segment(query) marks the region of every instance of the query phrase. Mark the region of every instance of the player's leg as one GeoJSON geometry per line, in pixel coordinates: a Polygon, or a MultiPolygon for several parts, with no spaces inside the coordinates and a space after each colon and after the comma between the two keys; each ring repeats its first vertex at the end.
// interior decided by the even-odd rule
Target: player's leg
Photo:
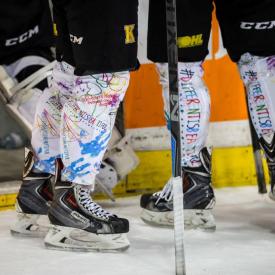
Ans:
{"type": "MultiPolygon", "coordinates": [[[[123,112],[121,112],[119,117],[116,120],[116,127],[114,127],[110,141],[109,141],[107,150],[104,156],[104,159],[101,164],[100,171],[96,178],[96,184],[93,193],[100,191],[103,192],[113,199],[112,188],[137,166],[139,161],[137,157],[123,133],[121,132],[121,128],[123,128],[123,112]]],[[[57,39],[57,55],[63,55],[67,63],[74,64],[73,55],[71,52],[71,44],[75,46],[75,50],[79,56],[78,59],[80,58],[84,59],[84,64],[88,59],[92,62],[98,62],[98,57],[93,56],[87,57],[78,52],[79,42],[76,36],[74,36],[74,29],[67,35],[61,33],[59,39],[57,39]]],[[[54,10],[55,20],[59,28],[65,29],[65,33],[69,33],[66,21],[66,15],[63,14],[63,1],[55,1],[54,10]]],[[[94,37],[86,37],[84,43],[81,43],[81,51],[89,44],[93,44],[94,46],[90,48],[91,55],[102,48],[102,45],[93,42],[94,37]]],[[[132,39],[132,31],[136,32],[136,28],[132,30],[133,26],[131,25],[125,25],[125,32],[127,32],[127,39],[132,39]]],[[[102,27],[94,27],[94,35],[96,36],[101,35],[102,27]]],[[[76,3],[72,4],[72,2],[68,1],[68,5],[64,5],[64,9],[70,10],[70,5],[77,5],[76,3]]],[[[120,61],[116,60],[101,61],[102,64],[110,62],[110,64],[115,62],[119,64],[120,61]]],[[[76,23],[72,28],[78,28],[76,32],[80,32],[76,23]]],[[[85,52],[90,52],[87,48],[85,52]]],[[[97,6],[97,3],[93,4],[97,6]]],[[[82,36],[80,36],[80,42],[82,36]]]]}
{"type": "Polygon", "coordinates": [[[275,87],[275,55],[266,57],[257,56],[247,53],[242,55],[238,63],[243,81],[245,85],[248,98],[248,102],[249,110],[252,122],[257,134],[261,146],[265,154],[268,166],[271,186],[270,198],[275,199],[275,192],[274,188],[275,182],[275,139],[274,135],[275,129],[275,99],[274,95],[275,87]]]}
{"type": "MultiPolygon", "coordinates": [[[[36,104],[36,110],[35,119],[32,131],[32,151],[29,151],[26,156],[25,171],[23,178],[23,182],[20,188],[17,198],[17,211],[27,218],[33,215],[47,215],[48,208],[53,196],[51,181],[52,177],[55,173],[55,159],[60,156],[60,150],[59,145],[61,113],[65,95],[59,93],[62,89],[67,92],[66,88],[72,83],[73,67],[65,63],[57,63],[52,74],[53,80],[49,88],[44,89],[43,93],[36,104]]],[[[26,234],[34,236],[41,236],[40,229],[37,225],[33,226],[29,225],[26,234]]],[[[24,233],[20,231],[20,226],[22,219],[12,228],[13,232],[24,233]]],[[[43,230],[44,235],[47,229],[43,230]]]]}
{"type": "Polygon", "coordinates": [[[275,128],[275,99],[274,95],[275,87],[275,48],[271,46],[275,43],[275,27],[274,23],[275,17],[275,6],[274,1],[264,1],[260,2],[246,1],[236,1],[231,4],[216,0],[217,6],[217,14],[220,21],[224,39],[224,44],[227,49],[232,60],[238,63],[239,70],[246,89],[249,109],[251,119],[258,136],[262,148],[265,154],[267,160],[269,171],[271,187],[270,197],[274,200],[275,196],[274,186],[275,184],[275,140],[274,136],[275,128]],[[238,10],[239,17],[231,17],[233,10],[238,10]]]}
{"type": "MultiPolygon", "coordinates": [[[[52,59],[51,51],[48,45],[53,33],[48,1],[43,0],[39,5],[39,9],[35,9],[37,2],[33,3],[32,7],[32,11],[39,15],[34,17],[44,18],[42,23],[47,25],[39,26],[40,33],[36,40],[32,42],[34,46],[27,45],[19,47],[2,57],[5,64],[2,71],[3,80],[1,88],[7,88],[4,95],[6,105],[13,115],[26,130],[27,134],[31,131],[34,119],[35,110],[38,105],[37,117],[34,132],[37,149],[40,160],[45,161],[45,157],[52,159],[51,163],[46,166],[54,166],[54,158],[59,155],[58,150],[58,137],[51,136],[51,131],[49,131],[50,149],[46,155],[39,151],[43,140],[45,132],[50,123],[58,129],[60,119],[48,121],[50,116],[57,118],[57,106],[62,107],[62,103],[56,95],[60,88],[58,87],[54,88],[55,84],[49,86],[47,79],[51,78],[53,65],[49,64],[52,59]],[[9,101],[11,90],[19,88],[16,97],[11,104],[9,101]],[[44,89],[44,93],[39,103],[39,99],[44,89]],[[13,58],[23,57],[13,61],[13,58]],[[44,116],[46,112],[49,116],[44,116]],[[40,128],[45,129],[40,132],[40,128]]],[[[33,152],[26,148],[25,161],[25,166],[23,176],[23,182],[20,188],[16,203],[19,220],[12,227],[12,233],[26,236],[43,236],[47,231],[47,226],[39,226],[37,219],[46,214],[50,203],[52,199],[51,173],[45,170],[44,163],[35,164],[34,159],[33,152]]],[[[111,145],[107,155],[107,162],[103,162],[101,166],[100,172],[97,176],[96,180],[101,190],[111,195],[111,189],[137,162],[132,150],[125,140],[121,139],[121,135],[117,134],[113,136],[111,145]],[[125,169],[120,169],[125,161],[125,159],[128,164],[125,169]],[[120,150],[119,158],[117,151],[118,146],[120,150]]],[[[65,85],[73,74],[73,67],[65,63],[58,63],[54,69],[54,83],[61,83],[65,85]]],[[[66,56],[72,56],[70,46],[64,43],[61,49],[60,38],[57,42],[58,46],[57,55],[60,55],[60,51],[64,52],[66,56]]],[[[24,17],[24,23],[32,18],[24,17]]],[[[19,26],[24,26],[21,21],[19,26]]],[[[17,6],[21,4],[17,0],[17,6]]],[[[14,28],[18,27],[17,23],[14,28]]]]}
{"type": "MultiPolygon", "coordinates": [[[[215,228],[214,220],[211,211],[214,205],[214,194],[211,185],[211,154],[205,146],[207,136],[209,120],[210,102],[208,90],[201,78],[203,73],[200,62],[194,62],[190,63],[179,63],[179,79],[180,105],[180,110],[184,111],[181,116],[181,121],[184,122],[182,126],[182,135],[186,141],[182,150],[183,168],[185,172],[184,186],[185,202],[185,228],[191,228],[198,227],[211,230],[215,228]],[[194,75],[191,77],[187,76],[189,73],[194,75]]],[[[141,215],[143,220],[153,224],[166,226],[167,225],[173,226],[173,213],[167,210],[172,208],[172,199],[171,195],[172,188],[170,179],[163,190],[152,195],[143,195],[141,199],[141,205],[144,209],[141,215]]],[[[160,73],[165,105],[165,111],[168,124],[169,122],[169,113],[167,65],[157,64],[160,73]]]]}
{"type": "MultiPolygon", "coordinates": [[[[180,116],[182,136],[182,165],[185,175],[183,184],[184,190],[185,224],[186,228],[195,228],[197,227],[211,230],[215,229],[215,224],[213,216],[211,212],[215,200],[213,190],[211,186],[211,157],[209,152],[205,147],[209,121],[210,103],[208,90],[202,79],[203,75],[202,62],[208,52],[207,48],[210,30],[211,15],[212,7],[211,1],[198,1],[193,5],[188,1],[183,2],[179,1],[178,16],[178,25],[179,62],[178,66],[179,70],[180,116]],[[197,6],[203,6],[202,12],[198,11],[197,6]],[[188,24],[188,17],[191,21],[188,24]]],[[[165,115],[169,126],[170,113],[169,106],[169,93],[167,64],[158,62],[166,62],[166,37],[165,35],[161,44],[156,38],[163,33],[165,34],[165,22],[156,22],[161,19],[155,13],[156,11],[164,13],[165,9],[165,1],[151,1],[149,23],[149,58],[156,62],[160,76],[160,81],[162,85],[165,111],[165,115]],[[154,51],[156,42],[162,46],[162,52],[158,50],[154,51]],[[162,32],[158,33],[158,24],[163,26],[162,32]]],[[[141,201],[141,206],[143,209],[141,216],[143,220],[151,224],[167,226],[173,226],[172,184],[169,180],[163,190],[156,193],[142,196],[141,201]]]]}
{"type": "Polygon", "coordinates": [[[57,175],[55,185],[55,196],[49,211],[49,218],[54,227],[50,230],[45,239],[46,246],[50,248],[79,250],[83,251],[96,250],[123,250],[128,247],[129,243],[125,234],[129,229],[129,224],[127,220],[110,213],[102,208],[91,199],[90,192],[94,186],[95,178],[99,171],[101,162],[111,136],[117,110],[124,96],[128,86],[130,77],[129,70],[136,66],[137,40],[137,13],[138,5],[137,1],[113,1],[107,8],[101,1],[83,2],[81,6],[78,1],[71,1],[66,8],[67,22],[76,65],[74,80],[74,86],[62,109],[61,124],[61,159],[58,163],[57,175]]]}

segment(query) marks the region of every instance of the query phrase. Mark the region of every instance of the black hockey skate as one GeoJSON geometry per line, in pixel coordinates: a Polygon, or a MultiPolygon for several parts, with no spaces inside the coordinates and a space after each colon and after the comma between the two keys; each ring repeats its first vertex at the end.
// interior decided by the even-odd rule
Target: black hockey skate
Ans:
{"type": "Polygon", "coordinates": [[[90,196],[90,188],[70,182],[61,181],[61,171],[62,163],[58,160],[55,188],[55,196],[48,213],[48,216],[53,226],[49,231],[45,239],[45,246],[52,249],[84,251],[119,251],[126,250],[129,246],[129,242],[125,233],[129,232],[129,224],[128,220],[120,218],[110,213],[94,202],[90,196]]]}
{"type": "Polygon", "coordinates": [[[51,202],[53,197],[52,180],[51,182],[52,175],[45,173],[33,173],[33,155],[31,151],[28,151],[25,158],[25,164],[23,176],[23,180],[16,200],[17,222],[11,226],[11,233],[14,235],[34,237],[44,237],[49,229],[47,225],[49,223],[47,217],[47,213],[51,202]],[[44,215],[45,223],[42,222],[43,218],[44,215]]]}
{"type": "Polygon", "coordinates": [[[271,141],[268,141],[262,137],[261,137],[259,141],[262,148],[265,154],[268,166],[270,181],[271,189],[269,195],[270,199],[274,200],[275,202],[275,136],[273,133],[272,139],[269,140],[271,141]]]}
{"type": "MultiPolygon", "coordinates": [[[[184,174],[183,186],[184,194],[184,204],[185,226],[186,229],[200,228],[206,230],[214,231],[216,228],[215,221],[211,210],[213,209],[215,202],[215,198],[213,189],[211,185],[211,162],[210,155],[207,149],[205,147],[200,153],[202,165],[196,168],[184,167],[184,174]]],[[[173,194],[172,189],[173,187],[170,179],[161,192],[150,194],[142,195],[140,202],[141,207],[143,208],[141,215],[141,219],[148,224],[159,226],[173,226],[174,221],[173,206],[173,194]]]]}

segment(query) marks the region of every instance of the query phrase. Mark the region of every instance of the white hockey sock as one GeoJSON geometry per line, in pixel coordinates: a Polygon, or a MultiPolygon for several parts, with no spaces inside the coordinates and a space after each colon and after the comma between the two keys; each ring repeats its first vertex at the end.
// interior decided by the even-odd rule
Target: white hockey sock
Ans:
{"type": "MultiPolygon", "coordinates": [[[[182,166],[196,167],[201,165],[199,154],[201,150],[205,145],[208,132],[210,108],[210,99],[207,87],[205,85],[202,79],[203,75],[203,70],[200,62],[195,62],[185,63],[179,62],[178,66],[179,74],[178,76],[179,80],[179,92],[180,96],[179,100],[180,110],[181,134],[182,162],[182,166]]],[[[160,81],[163,88],[163,93],[165,116],[168,121],[170,116],[169,90],[168,75],[168,65],[165,63],[158,63],[157,65],[160,76],[160,81]]],[[[169,127],[169,121],[167,126],[169,127]]]]}
{"type": "Polygon", "coordinates": [[[250,116],[256,131],[259,138],[262,137],[268,138],[269,135],[273,136],[275,129],[275,56],[268,57],[264,58],[263,57],[253,56],[246,52],[241,58],[238,64],[241,76],[246,88],[246,90],[248,97],[248,101],[250,116]]]}
{"type": "Polygon", "coordinates": [[[40,98],[36,110],[35,121],[32,133],[32,145],[35,155],[36,160],[34,166],[37,169],[44,172],[55,174],[55,161],[57,157],[60,157],[60,138],[61,114],[63,106],[68,99],[72,91],[74,80],[74,76],[73,74],[74,68],[65,62],[57,63],[53,71],[53,79],[49,88],[44,90],[43,94],[40,98]]]}
{"type": "Polygon", "coordinates": [[[99,171],[101,162],[111,136],[112,129],[114,125],[116,114],[120,103],[123,99],[129,84],[130,76],[130,72],[124,72],[100,74],[94,75],[83,76],[75,78],[75,83],[72,95],[63,106],[61,118],[61,152],[62,158],[65,168],[63,172],[63,177],[70,181],[80,184],[87,185],[93,184],[96,176],[99,171]]]}

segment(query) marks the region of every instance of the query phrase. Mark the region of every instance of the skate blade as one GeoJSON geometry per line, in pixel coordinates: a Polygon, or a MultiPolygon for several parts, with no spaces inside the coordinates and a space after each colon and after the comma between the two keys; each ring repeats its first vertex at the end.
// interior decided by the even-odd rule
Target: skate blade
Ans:
{"type": "Polygon", "coordinates": [[[44,240],[45,245],[47,249],[61,250],[83,252],[119,252],[124,251],[129,248],[130,244],[126,234],[96,234],[88,232],[84,230],[69,227],[57,226],[53,226],[49,231],[44,240]]]}
{"type": "MultiPolygon", "coordinates": [[[[216,230],[216,226],[214,217],[211,210],[184,210],[184,226],[186,230],[196,229],[200,229],[206,231],[212,232],[216,230]]],[[[141,214],[141,219],[146,223],[152,226],[163,227],[174,227],[174,216],[173,211],[165,212],[156,212],[150,211],[144,208],[141,214]]]]}
{"type": "Polygon", "coordinates": [[[18,213],[17,216],[17,222],[10,227],[10,232],[13,236],[18,237],[42,238],[44,238],[49,230],[50,226],[48,219],[46,215],[41,216],[41,215],[26,214],[22,213],[18,213]],[[44,223],[43,225],[42,223],[42,219],[44,223]]]}
{"type": "Polygon", "coordinates": [[[184,211],[185,219],[185,227],[187,230],[190,229],[201,229],[204,231],[214,232],[216,230],[216,226],[215,219],[211,210],[194,210],[189,209],[184,211]]]}
{"type": "Polygon", "coordinates": [[[174,226],[174,220],[173,213],[172,211],[166,212],[158,212],[150,211],[146,209],[143,209],[140,216],[143,221],[147,224],[158,227],[169,227],[169,228],[174,226]]]}

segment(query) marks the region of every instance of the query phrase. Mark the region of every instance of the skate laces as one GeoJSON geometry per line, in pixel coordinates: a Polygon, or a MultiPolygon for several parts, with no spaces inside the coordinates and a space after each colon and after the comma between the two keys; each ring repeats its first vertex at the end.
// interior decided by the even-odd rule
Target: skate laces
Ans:
{"type": "Polygon", "coordinates": [[[172,200],[173,196],[173,188],[172,181],[170,178],[169,180],[161,191],[155,193],[152,195],[158,197],[157,202],[156,200],[155,205],[157,205],[160,200],[163,199],[167,201],[168,201],[172,200]]]}
{"type": "Polygon", "coordinates": [[[79,201],[84,208],[89,211],[93,214],[100,218],[107,218],[114,215],[105,210],[99,205],[97,203],[93,202],[90,196],[90,190],[88,189],[80,188],[76,188],[78,189],[79,201]]]}

